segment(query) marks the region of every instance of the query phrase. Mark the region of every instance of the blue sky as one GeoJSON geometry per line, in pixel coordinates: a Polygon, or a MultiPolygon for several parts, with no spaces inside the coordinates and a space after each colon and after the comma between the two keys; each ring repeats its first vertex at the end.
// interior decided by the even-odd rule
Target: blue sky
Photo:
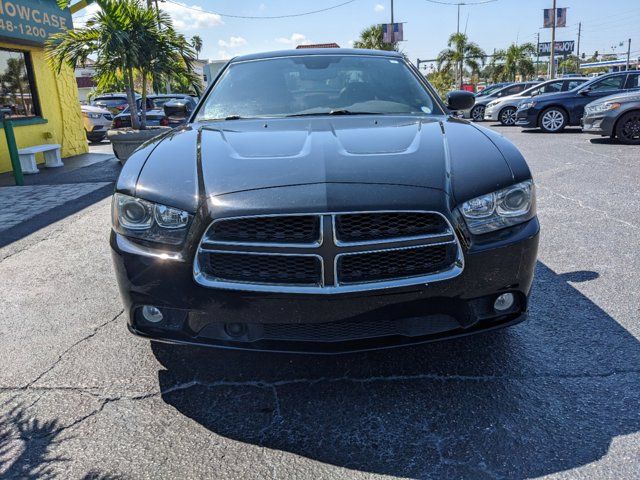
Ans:
{"type": "MultiPolygon", "coordinates": [[[[216,14],[263,17],[301,13],[337,5],[347,0],[168,0],[160,5],[173,17],[175,26],[188,37],[198,34],[205,41],[201,57],[212,59],[226,58],[245,53],[293,48],[300,43],[337,42],[340,46],[349,47],[363,28],[371,24],[387,22],[390,17],[390,0],[355,0],[341,7],[307,16],[277,19],[242,19],[216,14]]],[[[640,57],[640,0],[558,0],[557,7],[568,7],[567,28],[558,29],[557,40],[577,40],[578,22],[582,22],[581,50],[590,55],[595,51],[626,53],[627,39],[631,38],[632,56],[640,57]]],[[[535,42],[538,31],[541,41],[550,41],[550,29],[542,29],[542,9],[551,7],[551,0],[497,0],[487,4],[461,7],[460,22],[462,30],[488,53],[514,42],[535,42]]],[[[394,0],[395,21],[405,22],[404,28],[406,41],[400,45],[411,60],[433,58],[445,47],[448,36],[456,30],[456,7],[434,3],[427,0],[394,0]]],[[[76,15],[76,23],[81,22],[96,6],[76,15]]],[[[457,0],[436,0],[442,2],[454,2],[457,0]]],[[[470,3],[483,0],[465,0],[470,3]]]]}

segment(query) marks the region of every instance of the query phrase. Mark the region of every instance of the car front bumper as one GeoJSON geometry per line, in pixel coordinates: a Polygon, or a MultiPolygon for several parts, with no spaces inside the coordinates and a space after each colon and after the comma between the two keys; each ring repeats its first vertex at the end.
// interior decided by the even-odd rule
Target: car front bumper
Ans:
{"type": "Polygon", "coordinates": [[[538,112],[531,108],[527,109],[518,109],[516,112],[516,121],[515,125],[520,126],[526,128],[538,128],[538,112]]]}
{"type": "Polygon", "coordinates": [[[501,109],[494,107],[486,107],[484,113],[484,120],[491,121],[499,121],[499,110],[501,109]]]}
{"type": "Polygon", "coordinates": [[[201,286],[193,280],[193,255],[186,259],[152,254],[116,233],[111,234],[112,253],[120,290],[128,316],[128,326],[131,332],[141,336],[162,341],[212,346],[223,348],[310,353],[337,353],[390,347],[439,340],[493,329],[517,323],[525,318],[536,260],[539,230],[538,220],[534,218],[528,222],[493,235],[492,240],[463,246],[465,265],[461,274],[454,278],[433,283],[365,291],[356,293],[310,294],[235,291],[201,286]],[[515,294],[515,305],[504,312],[494,310],[493,303],[498,295],[507,292],[515,294]],[[154,306],[163,311],[164,319],[157,324],[144,319],[141,307],[145,305],[154,306]]]}
{"type": "Polygon", "coordinates": [[[584,132],[605,136],[613,135],[616,117],[603,114],[596,114],[594,115],[585,115],[582,119],[582,128],[584,132]]]}

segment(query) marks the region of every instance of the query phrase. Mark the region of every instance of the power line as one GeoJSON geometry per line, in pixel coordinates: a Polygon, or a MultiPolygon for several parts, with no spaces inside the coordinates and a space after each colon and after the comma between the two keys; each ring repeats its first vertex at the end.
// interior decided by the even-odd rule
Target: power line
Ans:
{"type": "MultiPolygon", "coordinates": [[[[278,19],[298,17],[310,15],[327,11],[334,9],[356,2],[358,0],[350,0],[328,7],[322,9],[294,14],[267,16],[258,16],[238,15],[230,14],[214,11],[206,10],[185,5],[173,0],[166,0],[167,2],[181,7],[187,9],[203,13],[215,14],[221,17],[241,19],[254,19],[258,20],[267,19],[278,19]]],[[[490,0],[495,1],[497,0],[490,0]]]]}
{"type": "Polygon", "coordinates": [[[447,2],[436,0],[424,0],[427,2],[435,4],[454,6],[460,5],[469,6],[480,5],[495,2],[499,0],[487,0],[476,2],[469,3],[465,2],[447,2]]]}

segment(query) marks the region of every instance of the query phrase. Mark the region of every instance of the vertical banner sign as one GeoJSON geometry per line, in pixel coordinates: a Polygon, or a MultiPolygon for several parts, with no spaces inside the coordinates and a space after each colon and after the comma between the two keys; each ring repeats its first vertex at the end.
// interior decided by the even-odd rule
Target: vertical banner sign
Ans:
{"type": "Polygon", "coordinates": [[[567,13],[567,8],[557,8],[556,17],[556,27],[566,27],[567,13]]]}
{"type": "Polygon", "coordinates": [[[12,42],[33,45],[42,45],[52,34],[72,28],[72,19],[69,9],[61,10],[55,0],[0,0],[0,40],[8,40],[12,42]]]}
{"type": "MultiPolygon", "coordinates": [[[[556,8],[556,27],[566,27],[567,13],[567,8],[556,8]]],[[[553,28],[553,9],[544,9],[543,22],[543,28],[553,28]]]]}
{"type": "Polygon", "coordinates": [[[383,33],[383,43],[393,43],[403,41],[403,23],[391,23],[382,25],[383,33]]]}

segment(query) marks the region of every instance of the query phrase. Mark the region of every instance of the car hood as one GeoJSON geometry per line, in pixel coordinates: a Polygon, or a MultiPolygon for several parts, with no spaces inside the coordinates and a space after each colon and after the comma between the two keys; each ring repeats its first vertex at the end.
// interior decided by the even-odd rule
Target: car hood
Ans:
{"type": "Polygon", "coordinates": [[[640,90],[635,91],[622,93],[618,93],[608,96],[596,99],[588,105],[592,105],[599,104],[609,102],[617,102],[621,103],[630,102],[635,102],[640,103],[640,90]]]}
{"type": "Polygon", "coordinates": [[[147,157],[137,181],[136,192],[148,199],[192,210],[198,194],[218,196],[239,192],[287,186],[331,183],[397,185],[438,189],[457,197],[467,199],[513,183],[513,173],[491,134],[463,120],[444,117],[360,116],[331,118],[325,117],[258,120],[239,120],[189,125],[165,136],[145,149],[147,157]]]}

